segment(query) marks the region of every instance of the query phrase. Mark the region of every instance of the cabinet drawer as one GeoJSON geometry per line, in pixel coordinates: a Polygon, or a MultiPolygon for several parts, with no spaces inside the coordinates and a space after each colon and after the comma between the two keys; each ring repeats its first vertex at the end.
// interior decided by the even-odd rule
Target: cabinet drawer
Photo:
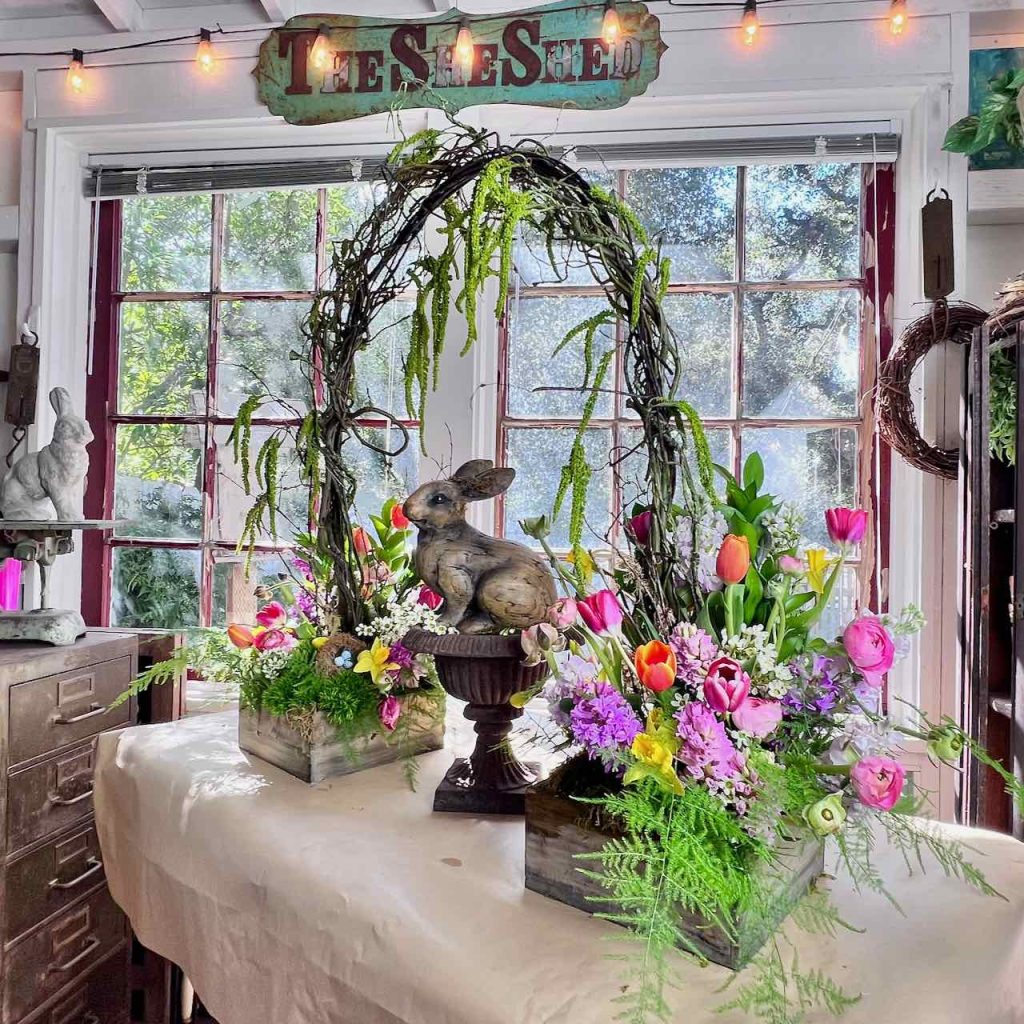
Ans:
{"type": "Polygon", "coordinates": [[[10,864],[7,873],[7,912],[6,941],[10,943],[53,914],[63,909],[105,879],[96,830],[90,825],[50,843],[10,864]]]}
{"type": "Polygon", "coordinates": [[[3,1002],[3,1021],[7,1024],[17,1024],[38,1006],[83,976],[126,938],[126,920],[104,887],[83,903],[76,905],[8,950],[3,1002]]]}
{"type": "Polygon", "coordinates": [[[119,725],[129,724],[130,702],[108,712],[107,705],[130,685],[132,658],[125,657],[67,673],[33,680],[11,687],[9,731],[10,764],[14,765],[119,725]]]}
{"type": "Polygon", "coordinates": [[[15,852],[36,841],[88,817],[92,811],[92,794],[95,763],[95,739],[26,769],[11,774],[8,783],[7,833],[9,852],[15,852]]]}
{"type": "Polygon", "coordinates": [[[129,1014],[128,969],[127,946],[114,954],[85,978],[67,994],[60,997],[44,1009],[36,1013],[27,1024],[128,1024],[129,1014]]]}

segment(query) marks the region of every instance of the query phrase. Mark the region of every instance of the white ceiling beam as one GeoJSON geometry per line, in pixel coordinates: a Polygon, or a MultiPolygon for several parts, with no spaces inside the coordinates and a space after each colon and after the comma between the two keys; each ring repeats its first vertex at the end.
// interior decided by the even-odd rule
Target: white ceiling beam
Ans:
{"type": "Polygon", "coordinates": [[[269,21],[273,22],[286,21],[296,13],[295,8],[295,0],[258,0],[259,7],[261,8],[269,21]]]}
{"type": "Polygon", "coordinates": [[[137,0],[93,0],[113,29],[117,31],[128,32],[140,30],[143,26],[143,10],[137,0]]]}

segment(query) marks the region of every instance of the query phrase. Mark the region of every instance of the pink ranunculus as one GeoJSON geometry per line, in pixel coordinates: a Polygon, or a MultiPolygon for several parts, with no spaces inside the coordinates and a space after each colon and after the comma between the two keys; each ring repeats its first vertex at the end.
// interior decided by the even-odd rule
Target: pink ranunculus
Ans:
{"type": "Polygon", "coordinates": [[[256,622],[267,629],[276,629],[285,625],[287,621],[287,614],[286,610],[280,602],[272,601],[256,612],[256,622]]]}
{"type": "Polygon", "coordinates": [[[825,514],[826,523],[829,536],[834,543],[841,544],[857,544],[863,539],[868,521],[868,514],[866,510],[841,507],[826,509],[825,514]]]}
{"type": "Polygon", "coordinates": [[[782,555],[778,561],[778,567],[782,572],[793,575],[797,575],[803,573],[805,569],[805,563],[800,559],[791,555],[782,555]]]}
{"type": "Polygon", "coordinates": [[[869,686],[881,687],[882,677],[893,665],[895,654],[894,641],[878,617],[870,615],[865,615],[853,620],[846,628],[843,634],[843,645],[850,661],[860,672],[869,686]]]}
{"type": "Polygon", "coordinates": [[[757,738],[767,737],[778,727],[782,718],[782,706],[779,701],[749,697],[733,712],[732,719],[734,726],[742,732],[757,738]]]}
{"type": "Polygon", "coordinates": [[[563,597],[555,602],[549,609],[547,615],[548,621],[559,629],[563,629],[573,624],[578,616],[578,609],[575,600],[570,597],[563,597]]]}
{"type": "Polygon", "coordinates": [[[398,698],[393,695],[388,695],[381,703],[378,710],[380,720],[384,728],[389,731],[394,731],[398,720],[401,714],[401,706],[398,698]]]}
{"type": "Polygon", "coordinates": [[[630,519],[627,524],[628,531],[638,545],[645,548],[649,544],[652,519],[652,511],[649,509],[638,514],[630,519]]]}
{"type": "Polygon", "coordinates": [[[728,657],[720,657],[711,663],[703,687],[703,695],[705,703],[718,713],[735,712],[746,701],[750,693],[751,681],[749,676],[738,662],[728,657]]]}
{"type": "Polygon", "coordinates": [[[870,807],[888,811],[892,809],[900,798],[903,789],[905,774],[903,766],[892,759],[881,757],[872,757],[859,760],[852,766],[850,775],[853,786],[861,802],[870,807]]]}
{"type": "Polygon", "coordinates": [[[603,589],[577,601],[577,608],[586,625],[594,632],[599,634],[616,632],[624,619],[622,609],[615,594],[610,589],[603,589]]]}
{"type": "Polygon", "coordinates": [[[440,607],[443,602],[444,598],[425,584],[420,587],[417,599],[417,603],[435,611],[440,607]]]}
{"type": "Polygon", "coordinates": [[[297,639],[293,634],[281,629],[273,628],[256,634],[253,641],[253,646],[260,651],[280,650],[285,651],[289,650],[297,644],[297,639]]]}

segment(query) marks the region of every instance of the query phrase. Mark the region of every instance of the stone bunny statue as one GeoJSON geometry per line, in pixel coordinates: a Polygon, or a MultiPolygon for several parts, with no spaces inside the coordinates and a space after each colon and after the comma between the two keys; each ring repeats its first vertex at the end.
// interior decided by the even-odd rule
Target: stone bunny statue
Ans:
{"type": "Polygon", "coordinates": [[[451,478],[423,484],[404,502],[403,511],[419,530],[414,564],[421,579],[444,598],[442,618],[463,633],[497,632],[507,627],[524,628],[543,620],[556,599],[555,581],[544,559],[524,545],[486,535],[465,523],[465,503],[494,497],[506,491],[516,475],[513,468],[495,468],[491,460],[473,460],[460,467],[451,478]]]}
{"type": "Polygon", "coordinates": [[[83,514],[84,484],[90,461],[85,447],[94,438],[87,422],[75,413],[68,393],[64,388],[55,387],[48,396],[57,416],[51,442],[37,452],[28,452],[9,470],[0,487],[0,511],[6,520],[51,520],[55,511],[58,522],[80,520],[83,514]]]}

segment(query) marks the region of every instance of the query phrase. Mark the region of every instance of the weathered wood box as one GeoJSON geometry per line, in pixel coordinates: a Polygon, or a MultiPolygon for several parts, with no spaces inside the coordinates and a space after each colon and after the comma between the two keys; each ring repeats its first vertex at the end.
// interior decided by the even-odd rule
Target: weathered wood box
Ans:
{"type": "Polygon", "coordinates": [[[339,737],[337,730],[316,711],[310,729],[300,732],[285,719],[262,710],[239,709],[239,744],[240,748],[306,782],[317,783],[327,778],[349,774],[442,748],[444,739],[444,715],[435,713],[433,705],[409,695],[399,698],[403,715],[415,716],[415,725],[397,735],[387,733],[382,727],[374,733],[356,739],[339,737]]]}
{"type": "MultiPolygon", "coordinates": [[[[616,911],[616,906],[607,900],[607,892],[599,882],[582,874],[582,870],[598,870],[597,864],[575,860],[577,854],[600,852],[608,840],[622,834],[614,819],[602,818],[602,810],[562,794],[559,787],[569,763],[526,792],[526,832],[525,887],[590,914],[616,911]]],[[[776,864],[758,866],[754,869],[771,873],[771,883],[781,898],[772,902],[781,909],[771,928],[745,928],[742,919],[735,930],[739,941],[734,941],[719,927],[696,915],[681,912],[681,929],[708,960],[735,971],[746,965],[785,917],[785,910],[810,884],[824,869],[823,843],[809,835],[804,839],[779,845],[776,864]]]]}

